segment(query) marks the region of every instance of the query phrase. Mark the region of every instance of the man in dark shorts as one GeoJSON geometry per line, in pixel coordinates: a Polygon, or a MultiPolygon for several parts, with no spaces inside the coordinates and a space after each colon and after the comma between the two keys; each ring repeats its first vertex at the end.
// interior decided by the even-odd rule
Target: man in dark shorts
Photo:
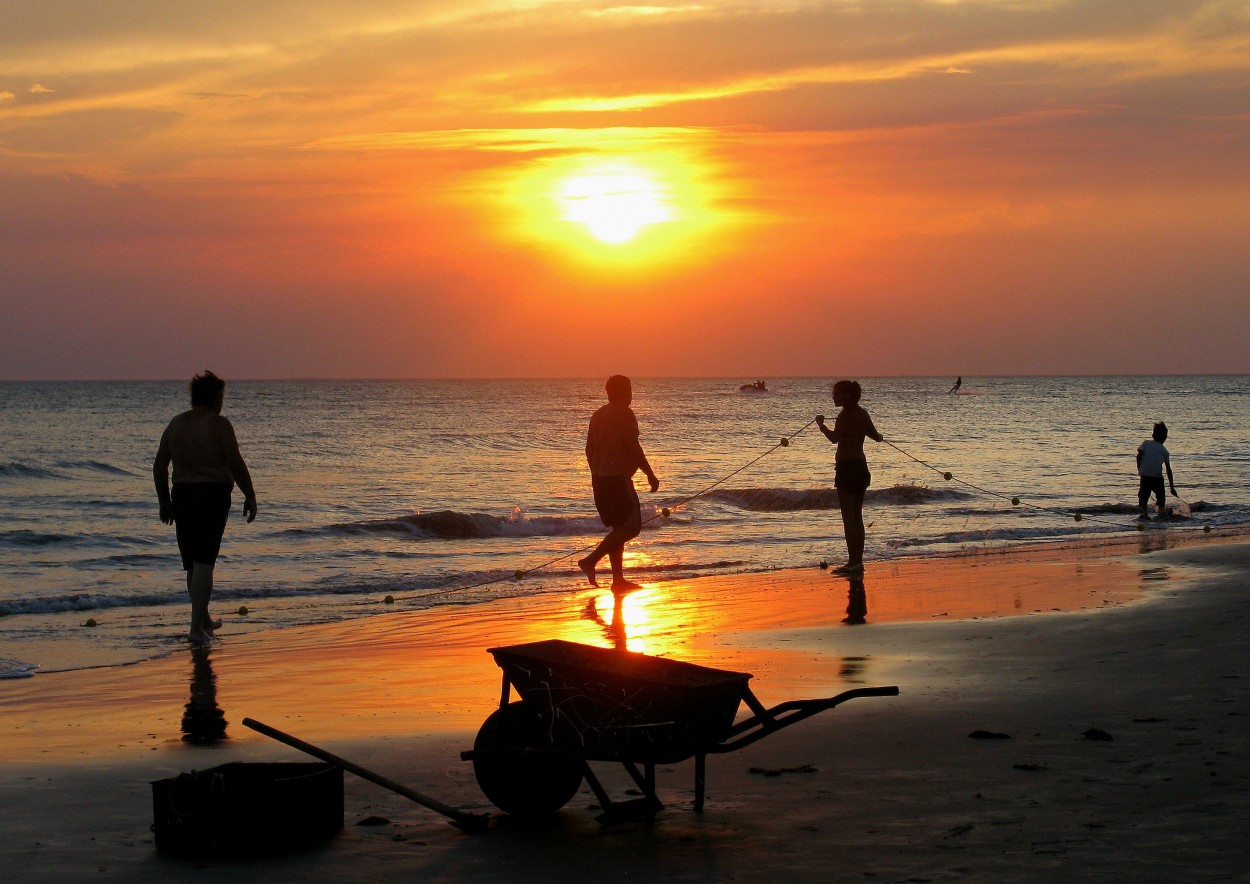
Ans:
{"type": "Polygon", "coordinates": [[[609,402],[596,411],[590,421],[585,450],[591,476],[595,504],[603,524],[611,530],[590,554],[577,563],[593,586],[598,586],[595,570],[598,561],[606,555],[610,561],[613,577],[613,592],[622,592],[638,587],[623,577],[623,547],[641,532],[641,514],[639,500],[632,481],[633,474],[640,469],[649,480],[651,493],[657,491],[660,484],[640,443],[637,419],[631,408],[632,386],[628,377],[615,375],[608,379],[605,386],[609,402]]]}
{"type": "Polygon", "coordinates": [[[232,489],[236,482],[245,494],[243,512],[248,523],[256,518],[256,497],[248,469],[241,455],[232,423],[220,414],[224,400],[225,382],[208,370],[190,381],[192,409],[175,416],[163,433],[153,467],[162,523],[175,523],[177,540],[191,600],[190,641],[200,643],[212,640],[220,622],[212,620],[208,610],[213,587],[213,573],[229,513],[232,489]],[[173,480],[172,495],[169,486],[169,468],[172,462],[173,480]]]}
{"type": "Polygon", "coordinates": [[[834,385],[832,393],[834,404],[841,409],[832,431],[827,427],[823,415],[816,415],[816,421],[823,434],[836,445],[835,464],[835,483],[848,551],[848,562],[832,571],[837,575],[860,575],[864,572],[863,558],[865,535],[862,510],[865,495],[872,479],[863,448],[865,437],[881,442],[884,438],[876,429],[868,412],[859,405],[862,389],[858,382],[843,379],[834,385]]]}

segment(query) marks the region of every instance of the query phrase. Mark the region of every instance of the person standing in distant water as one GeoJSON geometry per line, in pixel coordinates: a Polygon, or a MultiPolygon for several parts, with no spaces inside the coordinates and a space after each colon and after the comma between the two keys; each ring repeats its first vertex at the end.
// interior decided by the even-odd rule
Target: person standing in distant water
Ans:
{"type": "Polygon", "coordinates": [[[231,422],[221,415],[226,383],[209,370],[194,377],[189,384],[192,408],[173,418],[161,437],[153,468],[161,522],[174,524],[191,603],[190,640],[199,644],[213,639],[221,621],[212,621],[208,610],[213,588],[213,572],[230,510],[232,487],[237,483],[244,493],[243,514],[249,524],[257,514],[256,495],[231,422]],[[171,496],[169,470],[172,461],[173,484],[171,496]]]}
{"type": "Polygon", "coordinates": [[[960,388],[962,384],[962,376],[959,376],[953,386],[949,392],[949,394],[953,394],[957,392],[960,388]]]}
{"type": "Polygon", "coordinates": [[[1178,496],[1175,488],[1168,449],[1162,444],[1168,439],[1168,429],[1164,422],[1156,422],[1152,429],[1152,438],[1144,441],[1137,450],[1136,458],[1140,480],[1138,497],[1141,517],[1146,518],[1148,511],[1148,502],[1152,492],[1156,497],[1160,514],[1165,512],[1165,493],[1163,474],[1165,468],[1170,489],[1173,496],[1178,496]]]}
{"type": "Polygon", "coordinates": [[[862,511],[865,493],[870,484],[871,478],[863,448],[865,437],[881,442],[884,438],[876,429],[868,412],[858,405],[863,391],[858,382],[842,379],[834,385],[832,392],[833,402],[841,409],[831,431],[825,424],[824,415],[817,415],[815,419],[822,433],[836,446],[835,463],[835,483],[848,551],[848,562],[831,573],[839,575],[863,574],[863,557],[865,534],[862,511]]]}
{"type": "Polygon", "coordinates": [[[623,573],[623,550],[626,543],[639,535],[641,528],[641,509],[632,478],[640,468],[649,481],[651,493],[657,492],[660,484],[640,443],[637,419],[631,408],[632,388],[630,378],[615,374],[604,384],[609,402],[597,410],[590,420],[584,452],[590,469],[595,504],[603,524],[611,530],[589,555],[577,562],[592,586],[597,586],[596,565],[606,554],[611,563],[613,592],[622,592],[637,588],[638,584],[625,580],[623,573]]]}

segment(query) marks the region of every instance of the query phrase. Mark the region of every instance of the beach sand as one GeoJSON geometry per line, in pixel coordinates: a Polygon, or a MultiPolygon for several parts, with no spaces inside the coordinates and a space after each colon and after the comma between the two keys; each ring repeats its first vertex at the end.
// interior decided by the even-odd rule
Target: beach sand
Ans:
{"type": "MultiPolygon", "coordinates": [[[[321,881],[403,879],[505,881],[594,880],[1187,881],[1250,880],[1250,655],[1250,544],[1245,537],[1171,530],[1116,544],[1070,544],[870,565],[861,588],[815,568],[654,584],[626,597],[618,612],[606,591],[556,592],[472,607],[388,614],[331,625],[232,636],[229,614],[221,643],[206,654],[182,653],[132,666],[49,674],[0,684],[0,861],[6,880],[321,881]],[[608,646],[623,639],[631,649],[754,674],[752,691],[766,705],[872,685],[899,685],[899,697],[856,699],[733,753],[708,757],[706,810],[693,813],[693,762],[661,766],[656,775],[664,810],[651,822],[602,823],[586,786],[552,821],[523,823],[491,809],[459,754],[498,702],[501,678],[487,647],[555,637],[608,646]],[[309,757],[243,727],[244,716],[260,720],[454,806],[496,817],[487,835],[467,835],[424,807],[350,774],[345,779],[346,828],[322,848],[257,860],[195,861],[166,858],[154,849],[151,781],[232,761],[307,761],[309,757]],[[182,740],[187,703],[202,721],[225,716],[227,740],[202,746],[182,740]]],[[[621,771],[596,765],[613,797],[627,797],[621,771]]]]}

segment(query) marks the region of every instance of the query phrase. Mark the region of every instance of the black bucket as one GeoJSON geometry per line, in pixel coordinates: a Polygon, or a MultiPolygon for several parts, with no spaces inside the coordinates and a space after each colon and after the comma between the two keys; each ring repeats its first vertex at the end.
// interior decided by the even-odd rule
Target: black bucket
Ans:
{"type": "Polygon", "coordinates": [[[330,839],[343,828],[343,770],[336,765],[324,763],[259,763],[237,762],[152,782],[153,790],[155,846],[168,855],[203,858],[266,855],[310,848],[330,839]]]}

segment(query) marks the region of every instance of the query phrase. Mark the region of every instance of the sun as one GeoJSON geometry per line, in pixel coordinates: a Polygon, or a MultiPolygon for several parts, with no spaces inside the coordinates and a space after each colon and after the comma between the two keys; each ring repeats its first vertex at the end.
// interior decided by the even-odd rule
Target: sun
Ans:
{"type": "Polygon", "coordinates": [[[709,256],[729,248],[743,222],[736,207],[735,190],[725,177],[726,167],[699,144],[682,142],[673,132],[661,137],[622,130],[543,131],[533,144],[507,145],[517,153],[516,162],[501,162],[463,192],[483,221],[502,241],[523,244],[551,265],[575,274],[599,274],[610,268],[616,279],[635,280],[674,272],[707,262],[709,256]]]}
{"type": "Polygon", "coordinates": [[[641,172],[622,170],[607,170],[573,175],[563,180],[557,199],[562,208],[564,219],[584,225],[593,237],[604,243],[618,245],[632,241],[646,226],[671,220],[670,196],[656,180],[641,172]]]}

